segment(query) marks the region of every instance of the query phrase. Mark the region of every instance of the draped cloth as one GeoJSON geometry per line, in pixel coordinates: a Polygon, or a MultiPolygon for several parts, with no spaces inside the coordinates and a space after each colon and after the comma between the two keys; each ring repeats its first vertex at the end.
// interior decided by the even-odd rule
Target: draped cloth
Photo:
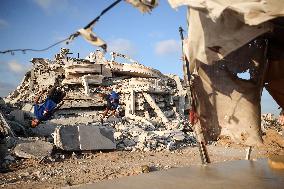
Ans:
{"type": "Polygon", "coordinates": [[[284,56],[282,55],[284,51],[284,2],[276,0],[168,0],[173,9],[183,5],[188,6],[188,38],[184,47],[184,53],[190,62],[190,72],[194,75],[193,86],[197,101],[197,109],[199,116],[201,125],[207,140],[215,140],[219,137],[224,136],[229,137],[234,141],[248,145],[257,145],[261,143],[260,124],[261,126],[260,117],[261,111],[260,106],[261,92],[264,85],[282,109],[284,105],[284,56]],[[245,78],[241,78],[240,74],[246,73],[250,75],[245,78]]]}

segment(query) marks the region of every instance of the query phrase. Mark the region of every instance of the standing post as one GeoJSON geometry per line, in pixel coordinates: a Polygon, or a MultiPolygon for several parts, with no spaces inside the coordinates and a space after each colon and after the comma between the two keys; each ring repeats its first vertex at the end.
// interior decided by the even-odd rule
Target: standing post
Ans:
{"type": "Polygon", "coordinates": [[[183,66],[184,82],[186,83],[186,87],[189,103],[191,107],[189,118],[190,122],[193,127],[193,128],[197,142],[198,148],[199,148],[200,156],[202,163],[202,164],[206,165],[206,164],[210,163],[210,160],[206,146],[206,144],[203,133],[201,127],[199,119],[197,115],[196,110],[195,97],[193,93],[193,87],[191,86],[191,82],[192,82],[190,73],[189,68],[189,62],[183,51],[183,44],[184,40],[183,31],[182,27],[179,27],[179,30],[182,43],[182,56],[183,66]]]}

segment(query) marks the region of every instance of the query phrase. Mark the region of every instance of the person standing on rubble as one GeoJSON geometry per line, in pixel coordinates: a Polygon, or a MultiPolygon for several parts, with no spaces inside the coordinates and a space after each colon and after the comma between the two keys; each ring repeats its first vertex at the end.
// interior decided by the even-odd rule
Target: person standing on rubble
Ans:
{"type": "Polygon", "coordinates": [[[39,100],[45,91],[46,90],[41,91],[39,95],[36,98],[35,96],[34,105],[34,114],[36,118],[32,119],[31,127],[34,128],[42,121],[46,121],[47,120],[51,117],[59,103],[62,101],[66,94],[61,90],[56,87],[52,87],[54,88],[51,88],[48,94],[46,99],[43,104],[39,105],[39,100]]]}
{"type": "Polygon", "coordinates": [[[107,106],[105,110],[101,119],[101,123],[103,123],[104,118],[107,117],[107,118],[111,116],[115,115],[117,108],[118,110],[119,102],[119,97],[118,93],[117,93],[113,90],[110,94],[104,95],[105,99],[107,102],[107,106]],[[109,113],[110,111],[110,115],[109,113]]]}

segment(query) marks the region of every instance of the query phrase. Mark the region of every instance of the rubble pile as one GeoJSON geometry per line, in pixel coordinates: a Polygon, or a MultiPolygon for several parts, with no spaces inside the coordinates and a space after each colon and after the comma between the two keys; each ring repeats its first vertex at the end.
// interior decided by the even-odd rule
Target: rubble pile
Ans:
{"type": "Polygon", "coordinates": [[[261,117],[261,126],[263,131],[268,130],[266,129],[271,129],[275,130],[281,134],[282,129],[283,130],[282,126],[278,121],[277,117],[276,117],[272,114],[270,113],[266,113],[268,114],[262,114],[261,117]]]}
{"type": "Polygon", "coordinates": [[[151,150],[160,151],[165,149],[169,150],[173,150],[178,148],[197,144],[192,132],[188,131],[189,132],[185,132],[181,129],[185,126],[181,124],[179,128],[173,129],[166,129],[162,127],[159,128],[158,126],[154,127],[153,125],[142,124],[138,122],[129,120],[117,123],[114,126],[115,130],[114,137],[116,141],[118,149],[121,149],[135,151],[153,151],[151,150]]]}
{"type": "MultiPolygon", "coordinates": [[[[89,134],[83,131],[84,126],[100,127],[100,129],[89,129],[95,136],[102,131],[111,128],[117,149],[150,151],[151,150],[172,150],[185,145],[191,145],[195,144],[195,140],[185,117],[185,110],[188,109],[186,91],[183,86],[183,82],[177,75],[164,75],[159,71],[149,67],[144,66],[122,54],[111,52],[111,60],[107,60],[102,52],[98,50],[84,59],[69,57],[69,49],[61,49],[60,53],[55,55],[53,60],[38,58],[33,58],[31,61],[33,65],[31,70],[26,73],[24,78],[16,90],[11,93],[4,101],[18,108],[16,123],[24,124],[26,129],[28,124],[23,121],[26,115],[32,115],[32,105],[34,97],[42,90],[47,90],[54,86],[58,86],[67,93],[63,103],[50,120],[43,122],[36,128],[32,130],[34,136],[53,138],[55,146],[64,150],[93,150],[99,148],[93,145],[89,145],[90,149],[83,147],[81,141],[85,137],[89,134]],[[102,125],[100,119],[103,111],[106,106],[106,102],[101,93],[107,94],[113,90],[116,91],[120,97],[119,115],[105,119],[102,125]],[[71,134],[79,143],[74,143],[75,147],[61,145],[71,134]],[[72,133],[64,132],[64,128],[71,126],[72,133]],[[126,60],[123,64],[116,61],[117,57],[126,60]]],[[[102,138],[112,141],[110,137],[102,138]]]]}

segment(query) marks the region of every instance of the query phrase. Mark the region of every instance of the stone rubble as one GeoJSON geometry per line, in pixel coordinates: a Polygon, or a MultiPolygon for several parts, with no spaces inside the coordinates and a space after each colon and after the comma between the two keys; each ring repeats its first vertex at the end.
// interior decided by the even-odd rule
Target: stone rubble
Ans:
{"type": "Polygon", "coordinates": [[[16,156],[24,158],[30,158],[41,159],[45,157],[50,156],[53,148],[53,146],[51,143],[41,140],[31,140],[33,141],[28,141],[22,142],[16,145],[15,149],[14,147],[14,152],[16,156]]]}
{"type": "Polygon", "coordinates": [[[283,133],[283,137],[284,135],[284,127],[279,123],[277,118],[272,114],[270,113],[266,113],[268,114],[262,114],[261,117],[261,127],[263,131],[268,130],[266,129],[271,129],[275,130],[281,134],[281,130],[283,133]]]}
{"type": "MultiPolygon", "coordinates": [[[[189,107],[187,94],[182,80],[178,76],[170,74],[166,75],[155,69],[147,67],[124,55],[113,52],[109,61],[101,51],[97,50],[84,59],[69,57],[69,49],[61,49],[60,53],[52,60],[40,58],[31,59],[33,66],[31,70],[27,72],[19,86],[5,99],[0,98],[1,129],[10,135],[10,142],[17,136],[33,136],[44,137],[53,142],[56,147],[67,150],[85,150],[114,149],[136,151],[150,151],[173,150],[185,146],[191,146],[196,144],[196,139],[186,118],[189,107]],[[29,128],[29,117],[33,115],[33,98],[42,90],[47,89],[55,85],[60,86],[66,93],[62,106],[58,109],[50,120],[41,123],[38,127],[33,129],[29,128]],[[100,119],[107,102],[102,97],[101,93],[109,93],[112,89],[120,94],[120,105],[117,117],[110,117],[101,124],[100,119]],[[109,138],[112,143],[101,143],[99,148],[95,137],[87,136],[85,141],[80,140],[78,128],[92,128],[95,135],[99,133],[98,137],[102,136],[99,131],[102,127],[112,128],[109,138]],[[71,129],[71,134],[76,135],[68,146],[62,146],[62,141],[68,140],[67,136],[60,138],[59,131],[71,129]],[[122,63],[117,62],[117,57],[127,60],[122,63]]],[[[262,115],[262,125],[264,129],[274,125],[280,131],[281,127],[277,125],[276,119],[272,119],[270,115],[262,115]]]]}
{"type": "MultiPolygon", "coordinates": [[[[98,50],[84,59],[68,57],[69,49],[61,49],[60,53],[56,55],[54,60],[39,58],[33,58],[31,61],[33,65],[32,69],[27,72],[20,85],[4,101],[17,107],[22,110],[16,110],[10,113],[14,120],[22,125],[26,126],[26,116],[31,115],[33,98],[37,95],[31,91],[40,91],[56,85],[61,87],[66,93],[63,104],[50,120],[43,122],[37,128],[32,129],[35,136],[46,137],[50,138],[55,136],[61,128],[67,128],[71,129],[87,126],[100,126],[100,117],[106,105],[106,101],[101,97],[101,93],[109,93],[112,89],[119,93],[120,97],[120,101],[119,114],[117,118],[111,117],[104,121],[103,127],[112,127],[117,149],[150,151],[151,150],[170,150],[187,145],[195,145],[195,140],[192,132],[185,132],[191,129],[185,118],[185,110],[189,108],[186,102],[186,91],[183,86],[183,82],[177,75],[164,75],[159,71],[141,64],[124,55],[113,52],[111,54],[111,60],[107,60],[102,52],[98,50]],[[120,63],[116,61],[117,57],[124,58],[127,62],[120,63]]],[[[77,150],[83,150],[74,138],[74,148],[70,146],[62,149],[77,150]]],[[[56,146],[62,148],[59,144],[58,140],[55,140],[56,146]]],[[[90,143],[96,140],[89,137],[90,143]]],[[[77,133],[74,129],[73,134],[77,133]]],[[[60,140],[64,141],[64,137],[60,140]]]]}

